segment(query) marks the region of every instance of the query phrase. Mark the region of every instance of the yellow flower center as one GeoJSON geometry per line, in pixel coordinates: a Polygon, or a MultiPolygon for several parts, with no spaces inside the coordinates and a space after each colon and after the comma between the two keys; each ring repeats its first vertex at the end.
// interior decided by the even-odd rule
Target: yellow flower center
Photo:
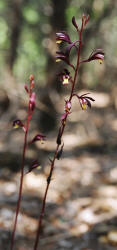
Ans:
{"type": "Polygon", "coordinates": [[[60,59],[56,59],[56,62],[60,62],[62,60],[60,59]]]}
{"type": "Polygon", "coordinates": [[[58,44],[62,43],[62,40],[56,40],[57,45],[58,44]]]}
{"type": "Polygon", "coordinates": [[[103,61],[104,60],[100,59],[98,60],[101,65],[103,62],[103,61]]]}
{"type": "Polygon", "coordinates": [[[87,107],[86,104],[82,104],[82,108],[84,111],[87,107]]]}
{"type": "Polygon", "coordinates": [[[20,125],[16,124],[14,126],[15,129],[19,128],[19,126],[20,125]]]}
{"type": "Polygon", "coordinates": [[[69,84],[68,78],[64,78],[63,83],[64,85],[69,84]]]}

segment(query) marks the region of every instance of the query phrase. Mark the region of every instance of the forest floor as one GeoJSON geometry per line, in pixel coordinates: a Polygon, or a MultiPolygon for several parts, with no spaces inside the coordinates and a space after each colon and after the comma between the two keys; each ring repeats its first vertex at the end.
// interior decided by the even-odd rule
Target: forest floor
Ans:
{"type": "MultiPolygon", "coordinates": [[[[64,151],[61,159],[56,161],[54,173],[48,194],[45,215],[43,221],[39,250],[117,250],[117,112],[110,104],[109,94],[101,93],[92,93],[91,96],[97,100],[90,110],[82,111],[78,105],[77,100],[74,100],[73,109],[68,121],[63,139],[64,143],[64,151]]],[[[12,118],[15,118],[14,114],[9,117],[9,110],[2,113],[0,130],[1,134],[0,149],[0,244],[0,250],[8,250],[12,231],[18,193],[23,133],[19,130],[12,130],[12,118]]],[[[32,250],[33,248],[36,230],[41,206],[47,178],[50,167],[48,157],[52,157],[56,144],[56,137],[57,131],[52,131],[48,136],[47,141],[43,144],[37,143],[28,149],[25,167],[25,173],[27,173],[29,161],[38,156],[42,168],[25,175],[23,189],[22,202],[18,222],[15,244],[15,250],[32,250]]],[[[31,138],[39,131],[36,125],[32,123],[30,133],[31,138]]],[[[24,106],[17,109],[17,117],[25,117],[24,106]]],[[[58,113],[61,111],[62,103],[56,107],[58,113]]],[[[59,121],[59,114],[57,118],[59,121]]]]}

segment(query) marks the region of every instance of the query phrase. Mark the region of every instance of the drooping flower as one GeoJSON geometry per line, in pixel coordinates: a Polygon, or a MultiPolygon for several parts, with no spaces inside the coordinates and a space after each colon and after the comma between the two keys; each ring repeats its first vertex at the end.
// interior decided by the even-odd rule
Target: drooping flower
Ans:
{"type": "Polygon", "coordinates": [[[56,51],[57,56],[54,58],[56,58],[56,62],[62,61],[62,60],[66,62],[68,65],[69,63],[69,59],[67,55],[65,55],[67,54],[61,51],[56,51]]]}
{"type": "Polygon", "coordinates": [[[33,142],[39,141],[43,143],[46,139],[46,136],[41,134],[37,134],[29,143],[30,144],[35,143],[33,142]]]}
{"type": "Polygon", "coordinates": [[[61,32],[56,33],[56,43],[60,44],[62,41],[69,43],[72,43],[69,36],[65,31],[61,31],[61,32]]]}
{"type": "Polygon", "coordinates": [[[56,52],[56,54],[57,54],[55,58],[56,60],[56,62],[64,61],[66,63],[70,66],[75,70],[74,64],[73,66],[70,62],[70,57],[69,59],[71,50],[74,46],[77,50],[78,49],[76,45],[77,42],[78,44],[78,41],[76,41],[71,43],[65,48],[65,52],[59,51],[56,52]]]}
{"type": "Polygon", "coordinates": [[[40,171],[41,167],[38,161],[39,160],[34,160],[29,167],[27,174],[29,173],[35,169],[39,169],[40,171]]]}
{"type": "Polygon", "coordinates": [[[21,120],[17,119],[18,120],[14,120],[13,123],[13,128],[17,129],[18,128],[20,127],[23,128],[24,132],[26,129],[24,125],[21,120]]]}
{"type": "Polygon", "coordinates": [[[78,94],[73,94],[74,97],[75,95],[78,99],[80,103],[80,105],[83,111],[84,110],[87,108],[87,105],[90,109],[91,107],[91,101],[95,102],[93,101],[96,101],[91,97],[86,95],[90,93],[84,93],[86,94],[82,94],[80,97],[78,94]]]}
{"type": "Polygon", "coordinates": [[[80,102],[81,107],[84,111],[87,107],[87,105],[90,109],[91,107],[91,101],[95,102],[93,101],[96,101],[91,97],[87,96],[87,94],[84,94],[78,97],[80,102]]]}
{"type": "Polygon", "coordinates": [[[87,61],[89,62],[93,60],[98,60],[100,64],[104,61],[104,53],[101,49],[97,49],[93,51],[89,57],[87,61]]]}

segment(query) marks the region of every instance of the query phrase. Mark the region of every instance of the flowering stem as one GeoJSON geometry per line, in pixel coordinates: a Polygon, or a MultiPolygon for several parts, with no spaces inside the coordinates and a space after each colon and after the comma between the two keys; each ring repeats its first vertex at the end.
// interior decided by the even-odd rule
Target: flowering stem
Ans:
{"type": "Polygon", "coordinates": [[[30,98],[32,93],[31,84],[30,85],[29,101],[28,105],[27,120],[25,130],[24,142],[23,151],[22,158],[21,171],[20,182],[19,191],[17,203],[15,218],[13,230],[11,239],[11,243],[10,250],[13,250],[14,246],[14,243],[16,230],[18,217],[21,203],[22,191],[23,186],[24,172],[24,168],[25,158],[27,146],[27,140],[29,128],[30,118],[31,113],[30,112],[30,98]]]}
{"type": "MultiPolygon", "coordinates": [[[[56,149],[54,154],[53,159],[51,162],[50,171],[47,179],[47,183],[44,196],[42,203],[41,211],[40,213],[38,225],[36,236],[36,238],[34,246],[34,250],[37,250],[38,245],[40,237],[40,233],[41,227],[42,222],[45,210],[46,200],[48,191],[52,176],[55,165],[55,162],[57,158],[57,154],[59,150],[60,144],[57,144],[56,149]]],[[[82,39],[83,23],[80,31],[77,30],[79,34],[79,46],[77,56],[77,62],[74,75],[74,78],[72,82],[72,87],[69,99],[70,103],[71,102],[73,95],[74,90],[77,77],[80,63],[80,56],[82,45],[82,39]]],[[[65,116],[64,122],[60,128],[59,131],[61,131],[59,140],[60,139],[61,140],[63,135],[66,124],[68,113],[66,113],[66,118],[65,116]]]]}

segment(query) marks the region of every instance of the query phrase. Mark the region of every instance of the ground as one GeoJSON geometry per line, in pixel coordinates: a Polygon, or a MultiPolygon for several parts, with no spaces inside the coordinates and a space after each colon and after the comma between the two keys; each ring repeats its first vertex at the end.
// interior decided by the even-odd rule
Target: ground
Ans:
{"type": "MultiPolygon", "coordinates": [[[[111,250],[117,249],[117,152],[117,112],[112,106],[109,94],[92,92],[91,96],[96,100],[91,110],[82,111],[79,106],[76,99],[74,101],[72,111],[68,118],[68,123],[63,137],[64,145],[64,151],[61,159],[56,161],[55,165],[55,169],[48,194],[45,215],[43,221],[39,250],[111,250]]],[[[22,201],[18,223],[15,244],[15,250],[32,250],[33,248],[37,225],[48,173],[50,167],[48,157],[52,157],[56,146],[56,139],[57,129],[48,134],[46,142],[43,145],[38,142],[28,148],[25,166],[25,176],[24,180],[22,201]],[[31,160],[36,157],[40,160],[41,170],[36,170],[26,175],[31,160]]],[[[0,155],[0,213],[0,250],[8,250],[12,231],[17,199],[20,174],[20,168],[23,134],[21,130],[12,130],[12,120],[15,116],[16,109],[17,115],[23,118],[25,117],[25,105],[13,107],[13,114],[8,110],[2,111],[0,128],[1,132],[0,155]]],[[[38,127],[32,121],[30,132],[30,139],[37,133],[38,127]]],[[[63,104],[62,100],[60,105],[56,104],[57,116],[59,127],[59,119],[63,104]]]]}

